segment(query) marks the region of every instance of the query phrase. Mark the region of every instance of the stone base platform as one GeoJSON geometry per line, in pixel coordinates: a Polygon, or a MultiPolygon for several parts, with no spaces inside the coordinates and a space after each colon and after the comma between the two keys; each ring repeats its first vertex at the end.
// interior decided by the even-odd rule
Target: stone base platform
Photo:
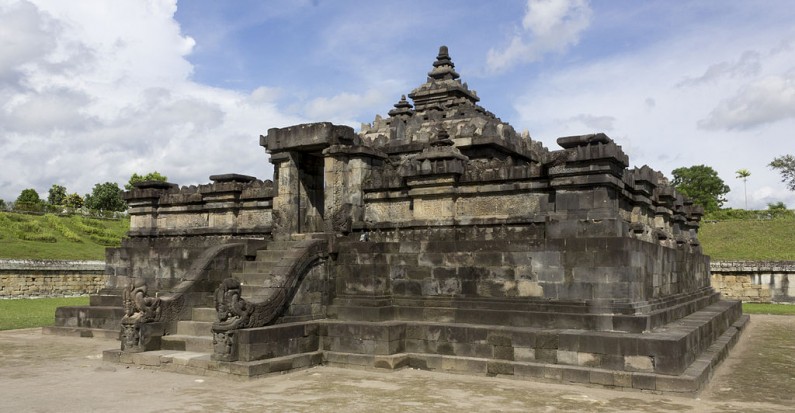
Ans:
{"type": "Polygon", "coordinates": [[[208,353],[163,350],[140,353],[124,353],[119,350],[104,351],[103,358],[108,361],[197,375],[220,375],[243,379],[279,374],[319,365],[348,368],[393,370],[407,367],[426,370],[591,385],[620,389],[695,395],[705,386],[717,366],[727,355],[749,320],[749,316],[743,316],[723,329],[715,324],[724,319],[732,302],[720,302],[662,330],[642,334],[578,331],[541,332],[531,329],[396,322],[369,323],[328,320],[278,325],[249,330],[249,336],[257,341],[241,344],[241,360],[233,362],[214,361],[208,353]],[[721,329],[715,338],[706,348],[698,350],[686,346],[696,336],[708,336],[714,327],[721,329]],[[671,355],[683,350],[690,354],[678,356],[682,362],[644,356],[655,349],[665,348],[671,355]],[[595,346],[603,346],[604,353],[591,353],[595,346]],[[661,373],[681,367],[680,373],[661,373]],[[575,351],[572,347],[589,351],[575,351]]]}
{"type": "Polygon", "coordinates": [[[51,326],[42,327],[42,334],[55,335],[74,337],[97,338],[103,338],[119,340],[120,330],[114,330],[95,328],[77,327],[51,326]]]}
{"type": "Polygon", "coordinates": [[[120,328],[120,321],[124,314],[124,309],[120,306],[110,306],[91,305],[87,306],[76,306],[60,307],[56,309],[55,320],[55,325],[43,328],[42,333],[47,334],[82,337],[101,337],[118,339],[120,328]]]}
{"type": "Polygon", "coordinates": [[[60,307],[56,309],[54,325],[42,329],[43,334],[59,335],[77,337],[97,337],[119,339],[120,321],[124,314],[121,289],[115,288],[105,288],[98,293],[89,295],[89,306],[70,306],[60,307]]]}

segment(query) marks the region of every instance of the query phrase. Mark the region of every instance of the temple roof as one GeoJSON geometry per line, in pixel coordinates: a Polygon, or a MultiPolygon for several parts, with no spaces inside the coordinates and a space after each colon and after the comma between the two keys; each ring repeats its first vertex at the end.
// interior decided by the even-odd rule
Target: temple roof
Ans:
{"type": "Polygon", "coordinates": [[[430,109],[440,109],[461,104],[475,104],[479,99],[474,91],[470,91],[467,85],[459,80],[460,75],[454,70],[455,65],[450,57],[447,46],[441,46],[432,70],[428,74],[427,81],[413,90],[408,96],[414,101],[415,110],[419,112],[430,109]]]}

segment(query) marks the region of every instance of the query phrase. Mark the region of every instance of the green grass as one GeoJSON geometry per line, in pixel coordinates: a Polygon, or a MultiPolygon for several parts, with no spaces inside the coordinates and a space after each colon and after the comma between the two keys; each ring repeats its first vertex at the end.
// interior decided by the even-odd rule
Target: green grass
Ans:
{"type": "Polygon", "coordinates": [[[795,305],[785,304],[774,304],[752,303],[742,303],[743,313],[748,314],[782,315],[795,315],[795,305]]]}
{"type": "Polygon", "coordinates": [[[5,330],[51,326],[54,322],[55,308],[62,306],[70,306],[89,305],[89,300],[88,296],[82,296],[80,297],[50,298],[28,299],[14,299],[0,300],[0,330],[5,330]]]}
{"type": "Polygon", "coordinates": [[[65,260],[104,260],[106,247],[119,245],[121,239],[129,229],[129,219],[116,220],[96,219],[77,216],[34,215],[4,212],[0,212],[0,259],[42,259],[65,260]]]}
{"type": "Polygon", "coordinates": [[[705,254],[710,255],[713,260],[794,261],[795,257],[795,220],[780,220],[737,220],[714,222],[702,222],[699,232],[699,238],[705,254]]]}

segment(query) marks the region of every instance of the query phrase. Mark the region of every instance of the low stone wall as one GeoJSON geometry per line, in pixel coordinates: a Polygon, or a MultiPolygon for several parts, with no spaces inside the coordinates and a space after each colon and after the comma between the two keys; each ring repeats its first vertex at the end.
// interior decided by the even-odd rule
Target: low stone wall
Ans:
{"type": "Polygon", "coordinates": [[[94,293],[105,287],[108,277],[105,273],[105,263],[101,261],[69,261],[47,260],[0,260],[0,298],[20,298],[83,295],[94,293]]]}
{"type": "Polygon", "coordinates": [[[717,261],[711,263],[711,279],[713,287],[721,292],[724,298],[741,300],[745,302],[776,303],[795,303],[795,283],[791,284],[789,278],[795,278],[795,262],[718,261],[717,261]]]}

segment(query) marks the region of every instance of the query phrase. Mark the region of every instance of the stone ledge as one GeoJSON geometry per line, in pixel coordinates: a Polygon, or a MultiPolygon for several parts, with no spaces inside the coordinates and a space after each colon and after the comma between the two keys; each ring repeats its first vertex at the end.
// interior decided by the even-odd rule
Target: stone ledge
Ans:
{"type": "Polygon", "coordinates": [[[101,274],[105,269],[105,261],[99,261],[62,260],[26,260],[11,259],[7,260],[0,260],[0,271],[4,272],[6,271],[23,270],[28,271],[32,270],[43,271],[67,271],[74,272],[97,271],[101,274]]]}
{"type": "Polygon", "coordinates": [[[102,338],[119,340],[120,330],[111,330],[95,328],[72,327],[54,326],[47,326],[42,328],[42,334],[49,335],[54,335],[72,337],[95,338],[102,338]]]}
{"type": "Polygon", "coordinates": [[[717,367],[728,354],[751,319],[745,315],[735,322],[680,375],[669,375],[645,372],[618,371],[591,367],[493,359],[409,352],[386,355],[360,354],[335,351],[316,351],[262,360],[229,362],[212,361],[207,353],[164,350],[130,354],[115,350],[103,351],[103,360],[107,361],[184,374],[209,375],[248,379],[286,373],[319,365],[359,369],[395,370],[407,367],[450,373],[470,374],[593,386],[618,390],[639,391],[695,397],[702,390],[717,367]]]}

